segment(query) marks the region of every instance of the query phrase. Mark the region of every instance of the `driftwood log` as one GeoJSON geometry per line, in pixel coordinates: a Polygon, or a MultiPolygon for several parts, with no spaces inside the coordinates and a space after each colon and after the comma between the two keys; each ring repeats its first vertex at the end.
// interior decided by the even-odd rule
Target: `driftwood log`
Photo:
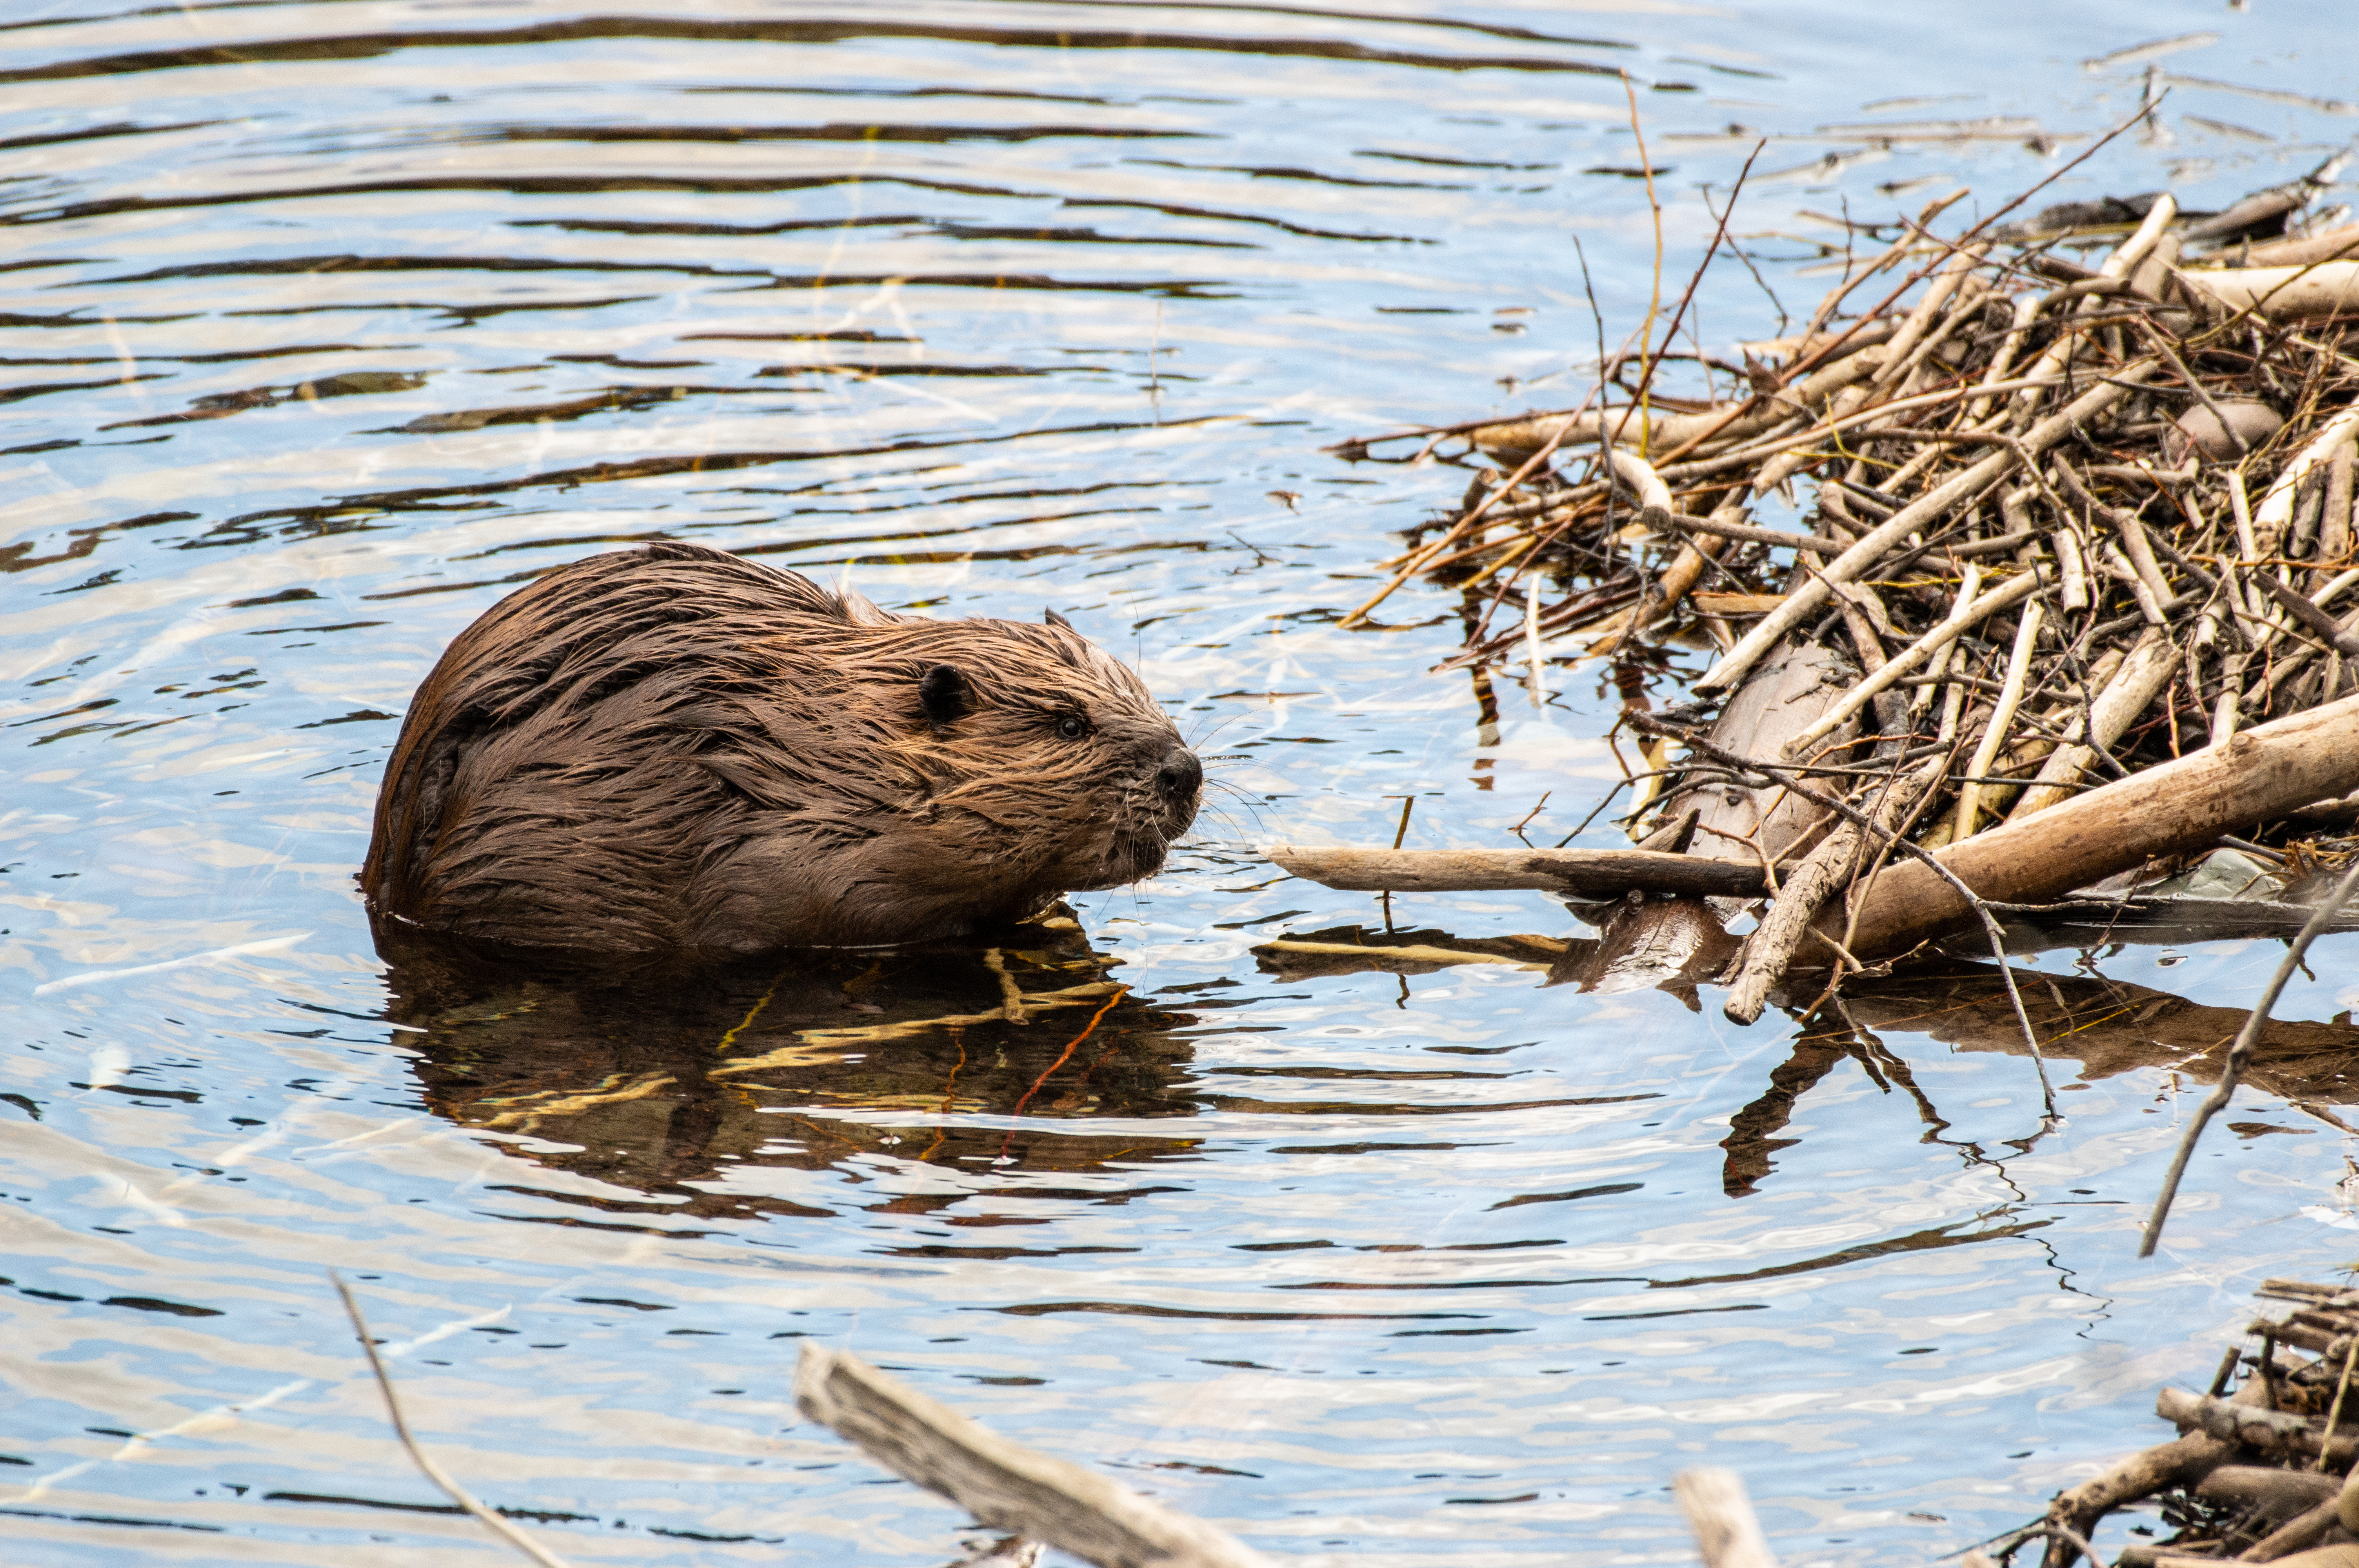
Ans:
{"type": "MultiPolygon", "coordinates": [[[[2227,834],[2359,787],[2359,696],[2236,733],[2223,743],[2147,770],[1935,852],[1938,860],[1984,900],[2000,903],[2042,903],[2156,859],[2203,848],[2227,834]]],[[[1867,886],[1856,917],[1862,957],[1898,953],[1970,916],[1965,900],[1929,868],[1913,860],[1889,865],[1867,886]]]]}
{"type": "Polygon", "coordinates": [[[852,1355],[806,1340],[794,1378],[797,1405],[807,1417],[831,1428],[886,1469],[956,1504],[986,1526],[1058,1548],[1101,1568],[1263,1568],[1266,1561],[1216,1528],[1183,1516],[1081,1465],[1034,1451],[995,1434],[852,1355]]]}
{"type": "Polygon", "coordinates": [[[1705,1568],[1777,1568],[1776,1560],[1766,1541],[1740,1477],[1734,1471],[1720,1467],[1699,1466],[1681,1471],[1674,1478],[1673,1492],[1693,1531],[1705,1568]]]}
{"type": "Polygon", "coordinates": [[[2359,1451],[2359,1440],[2343,1433],[2327,1439],[2322,1420],[2277,1411],[2253,1408],[2225,1400],[2166,1387],[2158,1395],[2155,1413],[2188,1431],[2194,1431],[2265,1454],[2288,1455],[2314,1460],[2324,1446],[2330,1465],[2347,1466],[2359,1451]]]}
{"type": "Polygon", "coordinates": [[[2349,312],[2359,307],[2359,261],[2329,261],[2309,265],[2184,272],[2180,276],[2230,310],[2246,310],[2274,319],[2327,317],[2349,312]]]}
{"type": "MultiPolygon", "coordinates": [[[[1707,735],[1714,744],[1745,756],[1778,757],[1801,732],[1819,724],[1859,676],[1856,667],[1828,648],[1813,643],[1788,643],[1769,654],[1752,676],[1728,698],[1707,735]]],[[[1779,862],[1807,851],[1831,819],[1824,808],[1778,787],[1752,788],[1718,779],[1680,784],[1665,796],[1665,816],[1694,809],[1699,814],[1690,850],[1701,856],[1757,865],[1763,855],[1779,862]]],[[[1839,752],[1857,739],[1856,722],[1840,722],[1824,741],[1830,752],[1839,752]]]]}

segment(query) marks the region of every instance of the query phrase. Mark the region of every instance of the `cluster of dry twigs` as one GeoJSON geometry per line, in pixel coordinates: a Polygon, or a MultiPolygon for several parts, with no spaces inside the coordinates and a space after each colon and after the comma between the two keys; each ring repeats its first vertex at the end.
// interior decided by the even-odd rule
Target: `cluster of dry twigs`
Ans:
{"type": "Polygon", "coordinates": [[[2180,1427],[2182,1436],[2131,1456],[2056,1498],[2044,1519],[1990,1545],[2002,1559],[2032,1540],[2046,1539],[2045,1568],[2069,1568],[2104,1514],[2157,1496],[2174,1535],[2161,1543],[2131,1545],[2119,1555],[2120,1568],[2177,1568],[2200,1563],[2299,1561],[2317,1568],[2359,1557],[2359,1490],[2350,1480],[2358,1446],[2343,1421],[2359,1408],[2351,1399],[2354,1357],[2359,1358],[2359,1291],[2292,1280],[2268,1280],[2259,1293],[2297,1304],[2288,1317],[2252,1322],[2257,1350],[2231,1346],[2207,1393],[2165,1387],[2157,1399],[2157,1414],[2180,1427]],[[2226,1392],[2242,1359],[2253,1368],[2233,1394],[2226,1392]]]}
{"type": "MultiPolygon", "coordinates": [[[[2214,215],[2183,214],[2169,194],[2049,211],[2002,228],[2023,197],[1951,238],[1932,227],[1966,192],[1939,199],[1845,270],[1799,335],[1746,346],[1734,395],[1676,399],[1655,387],[1666,354],[1648,344],[1611,359],[1585,403],[1569,411],[1348,442],[1347,457],[1461,460],[1475,470],[1462,504],[1414,535],[1385,587],[1345,619],[1361,622],[1416,577],[1460,589],[1467,634],[1456,665],[1529,669],[1536,700],[1548,665],[1609,658],[1647,761],[1627,823],[1668,849],[1677,780],[1726,763],[1749,784],[1740,752],[1695,704],[1651,715],[1644,687],[1680,645],[1718,648],[1695,694],[1716,698],[1760,675],[1777,650],[1817,642],[1854,672],[1799,730],[1779,735],[1777,780],[1851,823],[1784,878],[1763,925],[1791,931],[1784,954],[1751,955],[1766,990],[1823,903],[1864,873],[1863,842],[1880,859],[1930,851],[2353,690],[2359,640],[2359,552],[2354,549],[2354,440],[2359,426],[2359,231],[2310,211],[2335,165],[2214,215]],[[1756,525],[1756,507],[1801,503],[1809,533],[1756,525]]],[[[2256,841],[2227,839],[2296,873],[2342,863],[2354,848],[2347,814],[2255,825],[2256,841]]],[[[1758,843],[1738,848],[1768,861],[1802,849],[1758,843]]],[[[1692,281],[1659,340],[1668,344],[1696,289],[1692,281]]]]}

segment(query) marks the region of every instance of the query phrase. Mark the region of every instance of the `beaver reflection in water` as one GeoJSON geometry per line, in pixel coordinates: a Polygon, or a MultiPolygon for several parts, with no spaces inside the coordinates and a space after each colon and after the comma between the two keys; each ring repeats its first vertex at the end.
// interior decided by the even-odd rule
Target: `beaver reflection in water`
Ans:
{"type": "Polygon", "coordinates": [[[948,936],[1034,914],[1064,892],[1113,887],[1153,873],[1197,811],[1202,770],[1137,676],[1050,612],[1045,624],[909,617],[712,549],[671,544],[592,557],[556,571],[498,603],[454,640],[414,697],[382,786],[361,884],[375,914],[495,944],[627,953],[886,944],[948,936]]]}

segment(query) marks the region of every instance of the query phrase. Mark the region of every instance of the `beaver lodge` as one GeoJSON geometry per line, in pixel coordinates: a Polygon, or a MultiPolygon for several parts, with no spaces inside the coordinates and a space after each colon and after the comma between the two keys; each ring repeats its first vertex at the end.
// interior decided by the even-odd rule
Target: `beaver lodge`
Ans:
{"type": "MultiPolygon", "coordinates": [[[[1336,449],[1346,460],[1464,467],[1463,500],[1416,529],[1345,625],[1370,625],[1432,589],[1454,593],[1464,645],[1442,668],[1468,671],[1487,721],[1506,703],[1546,701],[1549,674],[1591,669],[1618,690],[1625,782],[1559,845],[1482,849],[1270,846],[1273,860],[1325,885],[1385,892],[1527,888],[1564,896],[1603,929],[1593,941],[1434,946],[1434,933],[1346,933],[1262,949],[1269,967],[1350,963],[1355,944],[1407,962],[1514,961],[1591,987],[1631,965],[1690,999],[1712,983],[1739,1023],[1781,1004],[1812,1041],[1849,1041],[1896,1008],[1972,1040],[2008,1033],[2046,1077],[2041,1048],[2069,1036],[2084,1055],[2122,1000],[2026,995],[2005,963],[2008,949],[2184,935],[2288,938],[2279,984],[2359,881],[2359,564],[2354,514],[2359,406],[2359,226],[2311,210],[2335,168],[2210,214],[2183,211],[2169,193],[2029,211],[2023,197],[1973,224],[1943,225],[1963,189],[1885,225],[1854,225],[1837,280],[1798,332],[1744,345],[1733,359],[1672,350],[1706,266],[1731,247],[1725,218],[1686,289],[1608,356],[1582,403],[1555,412],[1364,437],[1336,449]],[[1626,849],[1565,847],[1608,811],[1634,842],[1626,849]],[[1978,955],[2003,983],[1950,991],[1978,955]]],[[[2187,1434],[2060,1495],[2046,1517],[1986,1547],[2001,1560],[2040,1541],[2048,1568],[2071,1563],[2106,1513],[2158,1496],[2171,1538],[2122,1553],[2129,1568],[2234,1559],[2359,1566],[2359,1492],[2349,1489],[2359,1291],[2273,1281],[2296,1311],[2267,1325],[2237,1390],[2234,1350],[2208,1392],[2165,1391],[2159,1411],[2187,1434]]],[[[2253,1013],[2202,1020],[2178,1061],[2216,1081],[2145,1232],[2150,1250],[2189,1150],[2246,1069],[2341,1086],[2352,1047],[2348,1025],[2267,1025],[2271,994],[2253,1013]]],[[[1734,1476],[1691,1473],[1680,1487],[1709,1563],[1768,1562],[1734,1476]]]]}
{"type": "Polygon", "coordinates": [[[1951,236],[1935,227],[1964,190],[1878,230],[1797,334],[1745,346],[1740,362],[1669,351],[1696,287],[1616,355],[1578,407],[1502,421],[1370,436],[1340,449],[1349,460],[1458,463],[1471,473],[1462,503],[1418,530],[1347,625],[1372,623],[1421,582],[1456,593],[1476,696],[1495,715],[1505,676],[1540,698],[1550,669],[1595,664],[1621,691],[1627,792],[1614,806],[1635,849],[1436,851],[1271,847],[1273,860],[1329,886],[1384,891],[1531,887],[1592,902],[1641,895],[1680,903],[1687,979],[1724,982],[1728,1015],[1750,1023],[1773,994],[1814,1012],[1854,977],[1962,932],[1987,954],[2006,922],[2075,913],[2133,925],[2162,878],[2267,891],[2278,911],[2352,855],[2359,807],[2359,570],[2354,548],[2354,436],[2359,436],[2359,225],[2300,232],[2331,168],[2210,216],[2182,212],[2169,194],[2055,209],[2008,225],[2022,199],[1951,236]],[[1737,953],[1712,940],[1735,900],[1759,918],[1737,953]],[[1658,706],[1653,691],[1712,654],[1681,699],[1658,706]],[[1672,363],[1698,384],[1686,396],[1658,385],[1672,363]]]}

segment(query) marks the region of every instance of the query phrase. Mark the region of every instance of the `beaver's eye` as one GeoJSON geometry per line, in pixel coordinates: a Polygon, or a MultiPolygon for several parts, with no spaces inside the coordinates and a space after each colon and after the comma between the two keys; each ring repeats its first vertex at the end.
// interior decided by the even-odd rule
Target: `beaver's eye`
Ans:
{"type": "Polygon", "coordinates": [[[1080,716],[1068,714],[1059,719],[1056,725],[1056,731],[1062,738],[1070,741],[1082,739],[1088,731],[1088,724],[1080,716]]]}

